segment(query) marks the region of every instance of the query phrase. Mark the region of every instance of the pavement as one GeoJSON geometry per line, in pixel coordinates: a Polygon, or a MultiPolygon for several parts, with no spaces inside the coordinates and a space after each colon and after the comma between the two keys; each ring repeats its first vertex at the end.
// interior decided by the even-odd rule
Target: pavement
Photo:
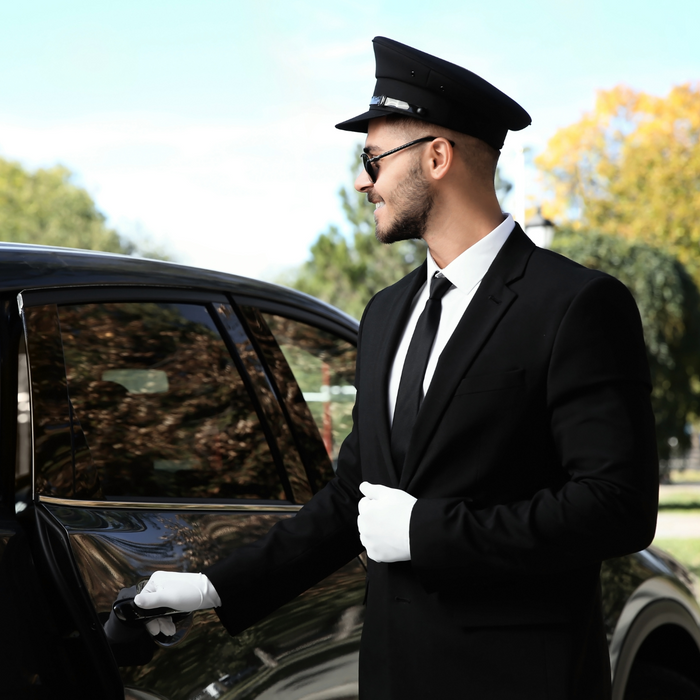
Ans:
{"type": "MultiPolygon", "coordinates": [[[[659,510],[656,534],[655,539],[700,538],[700,511],[677,509],[672,510],[659,510]]],[[[697,502],[700,503],[700,484],[696,483],[686,484],[680,483],[660,486],[660,494],[661,500],[675,492],[680,492],[684,494],[697,494],[697,502]]]]}
{"type": "Polygon", "coordinates": [[[688,513],[678,512],[660,511],[658,515],[656,534],[654,539],[678,539],[683,538],[696,539],[700,539],[700,515],[688,513]]]}

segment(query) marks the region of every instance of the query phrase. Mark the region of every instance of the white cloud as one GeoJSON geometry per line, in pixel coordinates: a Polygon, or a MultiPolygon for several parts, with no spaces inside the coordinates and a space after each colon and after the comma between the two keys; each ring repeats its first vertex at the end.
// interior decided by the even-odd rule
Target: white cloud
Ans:
{"type": "Polygon", "coordinates": [[[255,276],[301,262],[306,257],[309,244],[332,221],[341,221],[336,191],[341,182],[348,182],[347,163],[351,145],[358,138],[333,129],[335,116],[317,109],[313,112],[300,111],[267,123],[226,124],[189,122],[160,115],[131,115],[103,117],[67,124],[33,127],[0,120],[0,152],[6,157],[19,159],[30,168],[62,163],[75,172],[79,183],[85,186],[112,223],[123,228],[143,227],[155,240],[171,247],[185,263],[255,276]]]}

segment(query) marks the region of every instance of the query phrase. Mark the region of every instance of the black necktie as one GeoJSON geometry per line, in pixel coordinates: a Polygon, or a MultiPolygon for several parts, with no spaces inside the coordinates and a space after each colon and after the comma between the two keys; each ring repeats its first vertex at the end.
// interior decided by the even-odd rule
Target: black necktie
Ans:
{"type": "Polygon", "coordinates": [[[431,282],[429,298],[417,322],[409,347],[401,376],[391,431],[391,451],[396,469],[400,472],[403,466],[408,446],[417,414],[423,397],[423,381],[430,354],[438,328],[440,319],[442,298],[453,285],[445,276],[434,276],[431,282]]]}

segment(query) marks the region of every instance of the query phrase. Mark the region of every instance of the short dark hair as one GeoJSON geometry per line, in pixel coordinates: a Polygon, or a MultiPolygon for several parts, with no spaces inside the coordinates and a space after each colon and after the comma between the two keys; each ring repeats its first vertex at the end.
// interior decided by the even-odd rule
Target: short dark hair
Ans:
{"type": "Polygon", "coordinates": [[[388,126],[406,132],[407,138],[416,138],[429,133],[436,136],[443,136],[455,142],[462,157],[476,171],[492,179],[494,179],[500,152],[482,140],[472,136],[465,134],[406,115],[395,113],[384,117],[388,126]]]}

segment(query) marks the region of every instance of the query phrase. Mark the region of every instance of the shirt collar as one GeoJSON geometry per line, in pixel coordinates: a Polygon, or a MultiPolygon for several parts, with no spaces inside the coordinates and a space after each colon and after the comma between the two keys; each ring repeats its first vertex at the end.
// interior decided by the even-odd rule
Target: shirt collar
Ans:
{"type": "Polygon", "coordinates": [[[501,248],[514,228],[515,224],[512,215],[508,214],[503,222],[483,238],[468,248],[441,271],[428,250],[427,259],[427,279],[431,280],[436,272],[441,272],[454,286],[461,294],[469,294],[474,287],[482,280],[501,248]]]}

